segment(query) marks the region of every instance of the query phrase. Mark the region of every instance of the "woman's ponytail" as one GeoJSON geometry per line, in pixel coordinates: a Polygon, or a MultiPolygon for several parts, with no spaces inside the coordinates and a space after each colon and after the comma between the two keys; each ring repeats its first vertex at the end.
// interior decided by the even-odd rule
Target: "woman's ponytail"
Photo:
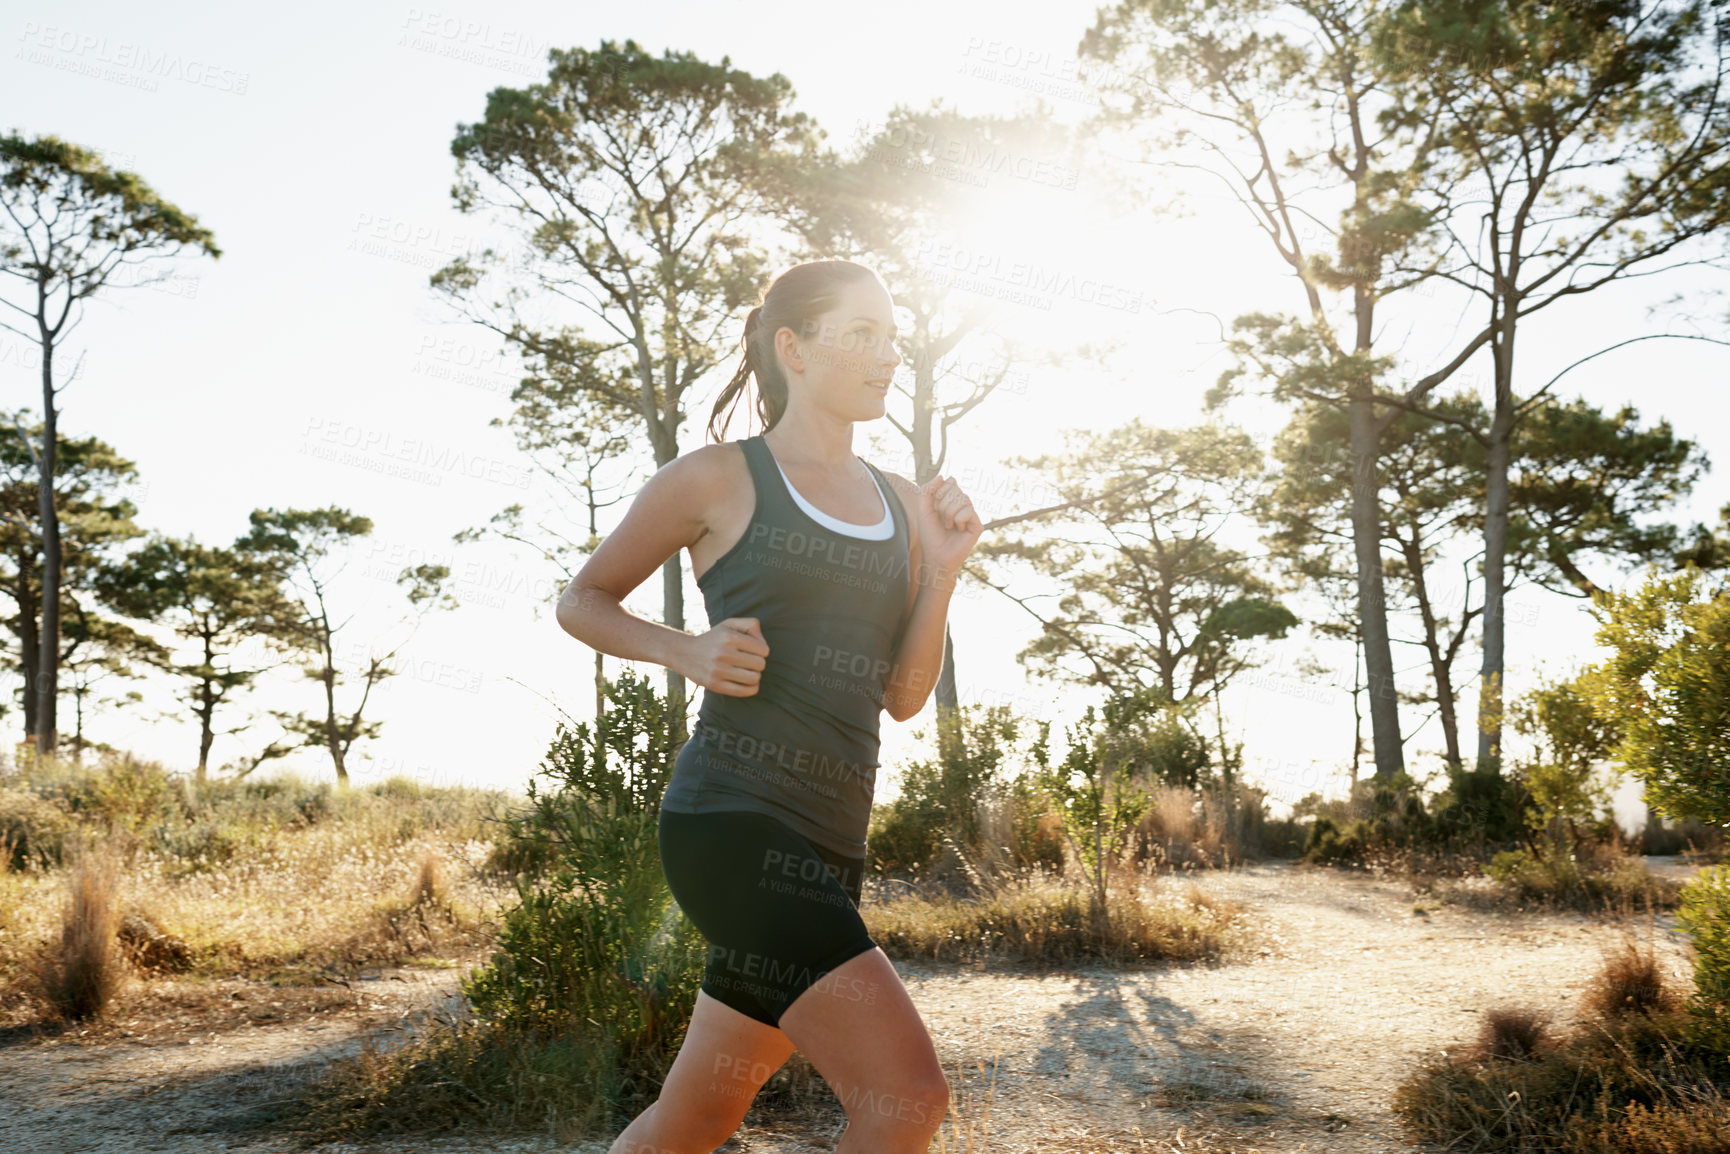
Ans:
{"type": "Polygon", "coordinates": [[[731,417],[731,410],[749,379],[754,378],[757,386],[756,409],[765,433],[779,421],[788,405],[788,383],[774,346],[775,335],[785,326],[802,335],[816,332],[816,318],[836,305],[843,285],[877,276],[870,268],[848,261],[828,260],[802,263],[785,271],[770,285],[763,298],[747,315],[741,341],[742,355],[738,368],[715,402],[708,425],[709,436],[717,441],[723,439],[731,417]],[[725,411],[726,417],[717,433],[715,424],[725,411]]]}
{"type": "Polygon", "coordinates": [[[759,305],[751,310],[746,319],[744,335],[741,341],[743,350],[739,366],[713,406],[708,429],[711,438],[717,441],[723,439],[731,417],[731,406],[743,389],[749,378],[756,373],[756,354],[755,341],[763,307],[759,305]],[[715,428],[715,420],[727,409],[727,416],[718,434],[715,428]]]}

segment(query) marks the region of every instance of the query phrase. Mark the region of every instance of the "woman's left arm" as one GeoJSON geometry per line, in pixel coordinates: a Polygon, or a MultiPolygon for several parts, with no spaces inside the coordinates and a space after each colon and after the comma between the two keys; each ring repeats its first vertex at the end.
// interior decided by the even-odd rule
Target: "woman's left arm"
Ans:
{"type": "Polygon", "coordinates": [[[938,476],[920,487],[894,474],[887,474],[903,497],[904,508],[909,505],[910,537],[909,553],[913,599],[884,691],[883,708],[897,721],[906,721],[921,712],[941,672],[949,602],[959,570],[981,534],[984,527],[970,501],[952,477],[938,476]]]}

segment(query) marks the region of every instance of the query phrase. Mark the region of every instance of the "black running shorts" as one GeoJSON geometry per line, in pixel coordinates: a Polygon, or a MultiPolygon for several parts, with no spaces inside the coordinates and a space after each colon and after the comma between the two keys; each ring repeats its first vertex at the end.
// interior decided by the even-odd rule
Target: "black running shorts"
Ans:
{"type": "MultiPolygon", "coordinates": [[[[801,994],[842,963],[875,946],[858,911],[865,858],[851,858],[817,846],[773,816],[741,811],[690,814],[660,809],[658,822],[660,858],[673,899],[710,943],[702,989],[712,997],[758,1021],[777,1026],[782,1013],[801,994]]],[[[852,982],[843,987],[830,981],[824,990],[859,1001],[875,1001],[875,983],[852,982]]]]}

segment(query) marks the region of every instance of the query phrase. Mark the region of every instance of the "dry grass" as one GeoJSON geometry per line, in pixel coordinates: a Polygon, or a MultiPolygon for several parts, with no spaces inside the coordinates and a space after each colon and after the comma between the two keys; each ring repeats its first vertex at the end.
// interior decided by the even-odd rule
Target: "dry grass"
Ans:
{"type": "Polygon", "coordinates": [[[120,863],[113,851],[82,842],[74,852],[66,877],[68,892],[61,910],[58,938],[39,945],[31,957],[29,981],[54,1015],[75,1021],[97,1017],[110,1007],[125,978],[125,964],[118,940],[120,863]]]}
{"type": "Polygon", "coordinates": [[[398,901],[382,903],[375,909],[373,925],[380,940],[392,942],[401,950],[436,954],[469,937],[477,925],[476,911],[468,907],[459,907],[445,874],[442,856],[432,848],[422,848],[415,859],[411,880],[404,895],[398,901]]]}
{"type": "Polygon", "coordinates": [[[1222,787],[1206,788],[1160,785],[1150,790],[1150,807],[1138,825],[1139,838],[1147,845],[1155,868],[1219,868],[1247,860],[1295,854],[1300,839],[1296,825],[1289,821],[1272,821],[1267,817],[1262,792],[1237,781],[1229,793],[1222,787]]]}
{"type": "Polygon", "coordinates": [[[580,1037],[534,1037],[482,1019],[447,1021],[401,1044],[383,1048],[369,1039],[358,1054],[343,1060],[275,1104],[273,1113],[252,1119],[261,1127],[288,1120],[311,1139],[372,1139],[394,1134],[439,1132],[544,1132],[564,1142],[580,1138],[612,1123],[610,1104],[596,1096],[572,1093],[570,1088],[594,1083],[596,1057],[580,1037]]]}
{"type": "Polygon", "coordinates": [[[1434,881],[1433,892],[1438,899],[1492,912],[1512,912],[1530,909],[1572,909],[1587,913],[1629,916],[1677,908],[1682,882],[1651,873],[1640,856],[1615,843],[1584,846],[1578,860],[1560,850],[1539,861],[1523,850],[1499,854],[1483,867],[1483,878],[1460,881],[1450,877],[1434,881]]]}
{"type": "MultiPolygon", "coordinates": [[[[342,980],[364,967],[472,953],[490,933],[489,919],[515,892],[507,879],[481,871],[497,801],[485,790],[436,791],[397,781],[337,793],[289,774],[245,787],[215,786],[200,798],[187,788],[126,793],[119,819],[88,803],[76,813],[80,835],[99,837],[126,883],[123,897],[110,892],[98,928],[96,888],[82,900],[90,930],[69,933],[58,923],[55,893],[79,875],[73,865],[40,861],[25,870],[9,869],[10,856],[0,851],[0,1026],[21,1026],[71,994],[51,996],[40,972],[45,951],[88,959],[60,970],[59,988],[71,990],[75,974],[106,972],[98,942],[118,943],[115,965],[123,972],[126,958],[142,973],[178,973],[191,980],[249,978],[284,986],[342,980]],[[156,797],[164,806],[140,821],[139,795],[156,797]]],[[[8,782],[14,792],[40,787],[60,796],[103,796],[70,768],[59,766],[39,780],[8,782]]],[[[98,886],[88,870],[80,886],[98,886]]]]}
{"type": "Polygon", "coordinates": [[[1554,1048],[1549,1015],[1520,1006],[1498,1006],[1485,1011],[1476,1042],[1468,1051],[1469,1058],[1479,1061],[1520,1061],[1538,1057],[1554,1048]]]}
{"type": "Polygon", "coordinates": [[[939,859],[918,879],[868,877],[861,912],[874,939],[890,957],[970,963],[978,968],[1010,962],[1044,966],[1099,961],[1126,963],[1219,957],[1240,937],[1245,912],[1238,904],[1206,895],[1196,885],[1178,883],[1179,872],[1195,868],[1195,860],[1167,869],[1167,842],[1229,857],[1232,844],[1223,825],[1209,834],[1195,790],[1168,787],[1159,793],[1167,818],[1149,855],[1140,855],[1133,839],[1107,867],[1105,909],[1096,909],[1089,871],[1066,849],[1062,869],[1017,865],[1011,846],[1011,811],[1003,799],[981,801],[978,810],[979,843],[968,851],[946,836],[939,859]]]}
{"type": "Polygon", "coordinates": [[[1479,1151],[1557,1150],[1575,1154],[1730,1154],[1730,1099],[1723,1093],[1730,1067],[1712,1032],[1681,1008],[1681,994],[1670,987],[1650,947],[1644,953],[1626,940],[1621,948],[1609,950],[1582,998],[1583,1026],[1567,1035],[1556,1034],[1543,1014],[1510,1005],[1487,1011],[1477,1038],[1457,1052],[1429,1059],[1395,1089],[1393,1105],[1412,1139],[1479,1151]]]}
{"type": "MultiPolygon", "coordinates": [[[[486,845],[446,846],[434,835],[399,844],[378,844],[363,829],[335,822],[267,841],[254,856],[211,870],[183,876],[172,861],[141,854],[129,873],[134,900],[153,911],[153,922],[187,943],[193,955],[193,972],[210,977],[250,977],[286,983],[405,958],[405,912],[417,910],[414,895],[420,890],[421,855],[452,849],[467,860],[484,853],[486,845]]],[[[471,931],[498,902],[505,887],[466,870],[449,888],[446,903],[454,929],[471,931]]]]}
{"type": "Polygon", "coordinates": [[[1127,962],[1217,957],[1230,945],[1244,918],[1238,904],[1206,895],[1190,884],[1183,891],[1145,874],[1124,873],[1108,890],[1107,915],[1103,922],[1092,911],[1088,890],[1041,871],[997,882],[977,898],[961,899],[941,894],[912,895],[866,905],[861,909],[873,938],[892,957],[968,962],[980,966],[1008,961],[1042,965],[1094,960],[1127,962]]]}
{"type": "Polygon", "coordinates": [[[976,1062],[969,1079],[958,1064],[950,1081],[952,1102],[934,1139],[937,1154],[987,1154],[990,1148],[990,1109],[995,1095],[997,1060],[995,1056],[989,1072],[982,1059],[976,1062]]]}
{"type": "Polygon", "coordinates": [[[1601,967],[1594,975],[1582,999],[1582,1009],[1595,1017],[1606,1018],[1633,1013],[1647,1014],[1666,1013],[1681,1008],[1682,998],[1667,979],[1651,943],[1643,953],[1631,937],[1625,937],[1619,946],[1606,949],[1601,967]]]}

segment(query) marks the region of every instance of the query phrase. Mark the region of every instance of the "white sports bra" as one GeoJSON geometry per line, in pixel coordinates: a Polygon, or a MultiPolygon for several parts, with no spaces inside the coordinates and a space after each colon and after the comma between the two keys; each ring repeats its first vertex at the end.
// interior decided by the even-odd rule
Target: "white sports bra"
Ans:
{"type": "Polygon", "coordinates": [[[801,509],[819,523],[835,532],[860,539],[877,540],[889,539],[894,533],[894,523],[887,496],[873,473],[873,480],[885,505],[882,519],[874,525],[868,526],[840,520],[819,510],[796,490],[777,460],[776,465],[790,494],[801,509]]]}

